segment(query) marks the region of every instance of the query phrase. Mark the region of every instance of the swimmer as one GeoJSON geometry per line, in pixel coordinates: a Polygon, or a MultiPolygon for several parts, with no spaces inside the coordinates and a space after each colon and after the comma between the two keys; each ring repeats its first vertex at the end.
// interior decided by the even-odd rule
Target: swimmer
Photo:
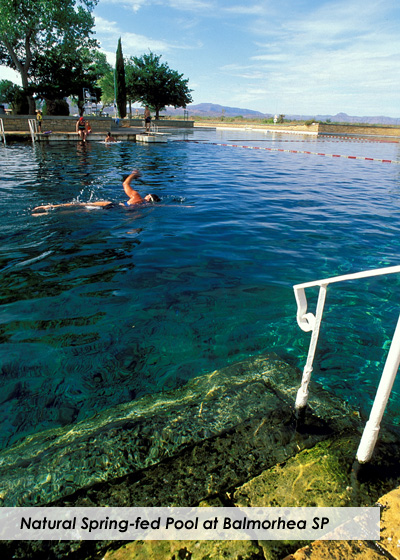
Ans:
{"type": "MultiPolygon", "coordinates": [[[[130,198],[124,203],[119,203],[120,206],[131,208],[141,204],[159,202],[161,199],[155,194],[148,194],[143,199],[138,192],[132,188],[131,183],[134,179],[138,179],[141,175],[138,170],[134,170],[129,174],[123,176],[123,188],[126,194],[130,198]]],[[[94,202],[87,202],[83,203],[79,202],[66,203],[62,204],[52,204],[39,206],[35,207],[32,211],[33,214],[37,214],[61,208],[68,209],[85,208],[85,207],[89,209],[94,207],[106,209],[117,206],[111,201],[96,201],[94,202]]]]}
{"type": "Polygon", "coordinates": [[[132,173],[123,177],[123,187],[125,192],[129,199],[125,204],[126,206],[130,206],[147,202],[159,202],[160,198],[154,194],[149,194],[142,198],[140,194],[130,186],[133,179],[138,179],[141,175],[139,170],[133,170],[132,173]]]}
{"type": "Polygon", "coordinates": [[[111,134],[111,132],[107,132],[107,135],[105,139],[105,143],[112,142],[116,142],[116,140],[111,134]]]}

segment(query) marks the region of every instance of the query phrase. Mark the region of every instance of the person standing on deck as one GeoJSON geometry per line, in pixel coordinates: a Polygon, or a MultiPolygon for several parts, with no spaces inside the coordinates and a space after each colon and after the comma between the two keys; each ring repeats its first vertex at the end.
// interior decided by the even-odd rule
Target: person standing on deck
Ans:
{"type": "Polygon", "coordinates": [[[38,130],[41,134],[42,130],[42,118],[43,120],[42,114],[40,110],[38,110],[37,113],[36,117],[37,121],[38,130]]]}
{"type": "Polygon", "coordinates": [[[146,132],[150,132],[151,118],[149,107],[146,104],[144,114],[145,120],[145,124],[146,132]]]}

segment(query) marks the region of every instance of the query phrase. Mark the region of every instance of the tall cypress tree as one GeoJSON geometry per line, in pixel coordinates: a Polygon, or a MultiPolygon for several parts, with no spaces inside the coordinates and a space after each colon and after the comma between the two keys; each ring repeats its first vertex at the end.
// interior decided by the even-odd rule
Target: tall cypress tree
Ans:
{"type": "Polygon", "coordinates": [[[127,100],[126,91],[125,72],[123,55],[122,53],[121,38],[119,38],[116,54],[115,80],[116,96],[116,102],[118,110],[119,116],[123,119],[126,115],[126,108],[127,100]]]}

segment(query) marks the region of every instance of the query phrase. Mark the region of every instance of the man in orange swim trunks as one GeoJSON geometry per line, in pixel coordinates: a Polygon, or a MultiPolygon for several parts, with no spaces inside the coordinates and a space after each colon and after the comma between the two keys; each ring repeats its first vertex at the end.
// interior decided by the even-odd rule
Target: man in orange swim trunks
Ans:
{"type": "MultiPolygon", "coordinates": [[[[149,194],[142,198],[140,194],[136,190],[132,188],[131,184],[132,180],[139,178],[141,174],[139,170],[133,170],[131,173],[123,177],[123,187],[125,192],[129,198],[125,203],[119,203],[120,206],[128,207],[132,208],[139,204],[154,202],[159,202],[161,199],[155,194],[149,194]]],[[[68,208],[72,209],[86,207],[86,208],[97,207],[108,209],[116,205],[111,201],[96,201],[94,202],[89,202],[83,203],[79,202],[75,202],[60,204],[52,204],[35,207],[32,211],[32,213],[36,214],[59,208],[68,208]]]]}

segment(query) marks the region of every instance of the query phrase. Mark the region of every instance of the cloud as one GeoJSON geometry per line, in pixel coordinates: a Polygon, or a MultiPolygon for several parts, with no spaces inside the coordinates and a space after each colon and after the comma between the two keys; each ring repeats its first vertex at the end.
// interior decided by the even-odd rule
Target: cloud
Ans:
{"type": "Polygon", "coordinates": [[[123,53],[125,57],[140,55],[149,50],[157,54],[161,53],[164,54],[176,50],[182,50],[195,49],[201,47],[200,43],[192,45],[172,43],[155,38],[148,37],[143,35],[130,32],[125,32],[121,30],[116,22],[107,20],[99,16],[95,16],[95,30],[99,32],[102,36],[100,43],[103,52],[105,52],[107,59],[111,64],[115,64],[116,38],[121,37],[123,53]]]}
{"type": "Polygon", "coordinates": [[[101,0],[103,4],[117,4],[133,11],[133,12],[137,12],[144,6],[148,6],[152,5],[157,6],[166,6],[180,11],[181,12],[200,12],[206,10],[213,10],[215,7],[212,2],[208,2],[203,0],[101,0]]]}
{"type": "Polygon", "coordinates": [[[147,2],[148,4],[148,0],[102,0],[102,4],[117,4],[122,6],[133,11],[134,12],[138,12],[142,6],[144,6],[147,2]]]}
{"type": "Polygon", "coordinates": [[[230,6],[222,9],[227,13],[241,15],[254,15],[258,16],[262,15],[266,15],[269,11],[267,7],[264,2],[263,4],[246,5],[242,5],[230,6]]]}
{"type": "Polygon", "coordinates": [[[211,10],[215,10],[215,5],[213,2],[209,2],[201,0],[168,0],[167,4],[171,7],[180,11],[198,11],[211,10]]]}
{"type": "Polygon", "coordinates": [[[4,66],[0,66],[0,80],[9,80],[16,84],[21,85],[22,85],[21,77],[19,73],[12,69],[8,67],[4,66]]]}
{"type": "Polygon", "coordinates": [[[282,9],[282,16],[272,22],[263,17],[252,19],[248,28],[252,36],[255,53],[247,52],[247,63],[226,65],[220,69],[225,73],[261,86],[259,88],[245,84],[240,93],[242,101],[246,99],[262,101],[267,92],[273,92],[282,99],[295,98],[296,103],[310,106],[317,105],[335,104],[339,110],[344,110],[344,102],[365,104],[367,97],[373,102],[383,95],[390,100],[397,89],[397,77],[400,71],[400,39],[390,16],[391,7],[379,0],[368,5],[360,0],[328,2],[316,9],[300,13],[289,13],[282,9]]]}

